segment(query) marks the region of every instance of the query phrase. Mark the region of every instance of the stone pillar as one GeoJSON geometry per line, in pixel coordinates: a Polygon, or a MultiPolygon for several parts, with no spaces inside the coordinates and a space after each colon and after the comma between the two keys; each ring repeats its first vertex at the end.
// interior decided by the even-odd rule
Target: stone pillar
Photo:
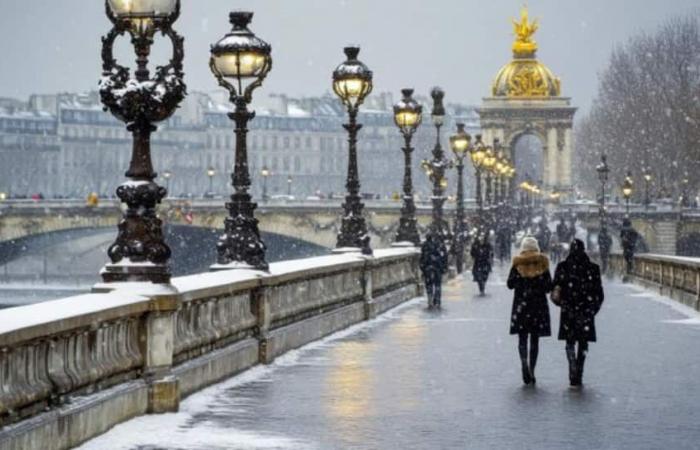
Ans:
{"type": "Polygon", "coordinates": [[[548,160],[545,160],[545,165],[548,176],[545,180],[545,185],[549,188],[556,186],[560,183],[560,175],[558,169],[560,157],[558,150],[557,136],[557,132],[556,128],[550,128],[545,132],[547,133],[546,138],[547,140],[545,145],[547,152],[548,160]]]}
{"type": "Polygon", "coordinates": [[[573,135],[571,128],[562,129],[562,137],[563,141],[561,157],[562,162],[560,167],[561,173],[561,180],[562,188],[569,190],[572,188],[572,175],[571,177],[572,168],[573,135]]]}
{"type": "Polygon", "coordinates": [[[145,318],[142,341],[144,348],[144,376],[149,385],[149,398],[148,413],[155,413],[176,412],[179,407],[180,396],[178,380],[171,373],[173,361],[176,314],[181,301],[177,295],[152,296],[150,311],[145,318]]]}

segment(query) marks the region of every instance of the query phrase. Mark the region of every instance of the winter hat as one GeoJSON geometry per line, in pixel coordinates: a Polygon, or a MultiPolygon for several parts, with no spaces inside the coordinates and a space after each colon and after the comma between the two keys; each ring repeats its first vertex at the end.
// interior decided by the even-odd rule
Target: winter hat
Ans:
{"type": "Polygon", "coordinates": [[[540,250],[538,242],[534,237],[529,236],[524,238],[523,237],[520,248],[521,253],[524,252],[530,251],[539,252],[540,250]]]}

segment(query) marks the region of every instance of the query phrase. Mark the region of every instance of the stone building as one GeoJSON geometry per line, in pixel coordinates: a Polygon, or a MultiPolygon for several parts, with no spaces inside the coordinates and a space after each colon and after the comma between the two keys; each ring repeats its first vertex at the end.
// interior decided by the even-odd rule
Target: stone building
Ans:
{"type": "MultiPolygon", "coordinates": [[[[131,153],[131,137],[122,123],[103,111],[97,93],[32,96],[28,102],[0,98],[0,191],[14,197],[27,197],[39,193],[48,198],[84,198],[93,191],[104,197],[112,197],[116,186],[123,181],[131,153]]],[[[251,122],[248,142],[253,194],[259,198],[262,190],[261,168],[266,167],[271,171],[267,181],[269,195],[292,193],[297,199],[313,195],[343,195],[347,169],[347,135],[342,126],[347,116],[336,98],[327,94],[319,97],[292,98],[282,95],[271,95],[253,106],[257,117],[251,122]]],[[[214,195],[225,196],[230,192],[230,173],[234,157],[233,123],[226,117],[230,109],[224,98],[218,95],[193,92],[186,99],[173,117],[161,124],[152,139],[153,162],[161,183],[169,188],[170,195],[200,197],[209,190],[208,167],[215,169],[212,183],[214,195]],[[167,180],[162,177],[167,171],[172,175],[167,180]]],[[[387,197],[400,191],[403,175],[402,138],[393,122],[391,93],[372,95],[362,108],[359,120],[363,125],[358,146],[362,191],[369,196],[387,197]]],[[[427,112],[424,123],[415,138],[414,177],[417,193],[428,194],[428,185],[419,168],[420,159],[429,158],[436,136],[427,112]]],[[[478,133],[478,116],[473,107],[452,104],[449,108],[456,120],[467,121],[469,132],[478,133]]],[[[455,127],[450,123],[443,128],[442,143],[447,148],[447,137],[455,127]]],[[[421,98],[428,112],[430,106],[428,98],[421,98]]]]}

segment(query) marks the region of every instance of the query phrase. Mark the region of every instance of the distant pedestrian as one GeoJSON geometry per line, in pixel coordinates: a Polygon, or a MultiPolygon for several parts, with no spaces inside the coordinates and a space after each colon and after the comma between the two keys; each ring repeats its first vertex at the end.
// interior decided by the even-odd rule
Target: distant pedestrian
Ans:
{"type": "Polygon", "coordinates": [[[431,231],[427,235],[425,240],[421,247],[420,268],[423,275],[428,299],[429,308],[441,306],[441,287],[443,275],[448,271],[448,254],[446,246],[440,237],[435,232],[431,231]]]}
{"type": "Polygon", "coordinates": [[[544,253],[550,252],[549,251],[550,242],[552,233],[551,233],[546,222],[546,218],[543,218],[541,222],[538,225],[538,229],[536,237],[538,244],[540,251],[544,253]]]}
{"type": "Polygon", "coordinates": [[[591,261],[586,253],[584,243],[576,238],[571,244],[568,258],[558,265],[555,272],[552,300],[561,308],[561,318],[558,339],[566,341],[566,352],[569,365],[569,377],[571,386],[576,387],[581,386],[585,359],[588,351],[588,343],[596,341],[595,317],[602,305],[604,296],[599,266],[591,261]]]}
{"type": "Polygon", "coordinates": [[[602,227],[600,231],[598,238],[598,244],[601,263],[601,267],[602,273],[607,273],[609,255],[612,248],[613,241],[606,227],[602,227]]]}
{"type": "Polygon", "coordinates": [[[485,294],[485,287],[491,271],[493,262],[493,249],[488,239],[488,235],[485,231],[481,231],[478,235],[473,244],[470,252],[473,262],[472,273],[474,282],[478,284],[479,291],[482,296],[485,294]]]}
{"type": "Polygon", "coordinates": [[[620,234],[621,245],[623,249],[623,256],[626,263],[626,273],[631,274],[633,267],[634,256],[639,235],[637,231],[632,226],[631,222],[628,218],[624,218],[620,234]]]}
{"type": "Polygon", "coordinates": [[[507,284],[508,288],[515,291],[511,315],[510,334],[517,334],[519,338],[519,351],[522,367],[523,382],[527,385],[536,383],[535,370],[538,356],[539,338],[551,336],[550,318],[546,294],[552,291],[552,281],[549,269],[549,259],[540,252],[537,240],[529,236],[524,238],[521,244],[520,254],[513,259],[513,265],[510,271],[507,284]],[[528,353],[528,337],[530,346],[528,353]]]}

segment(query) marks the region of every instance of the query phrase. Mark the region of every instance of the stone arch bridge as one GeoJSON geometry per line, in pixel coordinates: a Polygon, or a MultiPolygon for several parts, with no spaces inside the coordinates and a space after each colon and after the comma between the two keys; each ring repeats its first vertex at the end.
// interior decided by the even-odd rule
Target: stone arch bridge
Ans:
{"type": "MultiPolygon", "coordinates": [[[[104,202],[98,206],[90,207],[79,201],[46,201],[42,202],[11,202],[0,204],[0,242],[60,231],[77,229],[116,228],[122,213],[116,201],[104,202]]],[[[337,233],[340,227],[341,208],[339,202],[328,203],[320,201],[294,204],[288,203],[260,204],[255,214],[260,223],[260,231],[291,238],[328,248],[335,247],[337,233]]],[[[206,201],[190,201],[168,200],[160,208],[159,214],[167,224],[214,229],[223,229],[224,220],[228,213],[224,206],[224,200],[206,201]]],[[[401,204],[397,202],[368,202],[365,211],[373,247],[387,247],[392,243],[397,229],[401,204]]],[[[431,221],[431,211],[429,205],[418,207],[417,215],[420,228],[425,229],[431,221]]],[[[452,214],[448,207],[447,215],[452,214]]]]}
{"type": "MultiPolygon", "coordinates": [[[[0,242],[64,230],[100,228],[115,228],[122,213],[116,201],[105,202],[95,207],[86,207],[82,201],[45,201],[41,202],[8,202],[0,204],[0,242]]],[[[341,208],[339,202],[318,202],[260,204],[256,216],[260,222],[261,232],[284,236],[328,248],[334,248],[340,224],[341,208]]],[[[643,238],[643,250],[654,253],[674,255],[679,252],[691,256],[683,250],[691,249],[692,256],[700,256],[700,213],[672,211],[632,211],[631,221],[643,238]]],[[[160,213],[166,223],[212,229],[222,229],[227,212],[223,206],[224,200],[188,201],[170,200],[161,205],[160,213]]],[[[401,206],[400,202],[368,202],[365,211],[374,248],[388,247],[393,241],[396,232],[401,206]]],[[[548,214],[556,219],[560,215],[575,214],[580,226],[597,235],[599,225],[597,205],[563,205],[558,211],[548,214]]],[[[428,204],[418,205],[417,213],[419,228],[425,230],[431,220],[431,210],[428,204]]],[[[624,210],[614,208],[609,211],[613,232],[622,221],[624,210]]],[[[477,214],[473,204],[468,204],[467,217],[477,214]]],[[[452,218],[454,205],[449,205],[445,213],[447,217],[452,218]]]]}

